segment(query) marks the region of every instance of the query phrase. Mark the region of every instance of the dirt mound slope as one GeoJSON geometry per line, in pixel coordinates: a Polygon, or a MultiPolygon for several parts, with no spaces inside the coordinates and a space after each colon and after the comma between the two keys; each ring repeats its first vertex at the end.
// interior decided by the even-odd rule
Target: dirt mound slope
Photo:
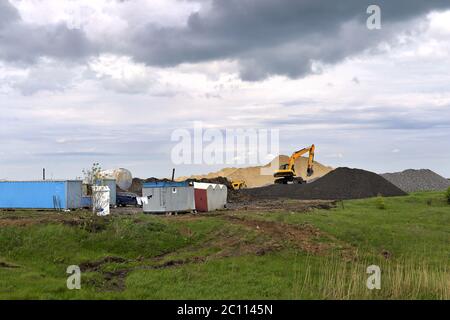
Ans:
{"type": "Polygon", "coordinates": [[[328,200],[356,199],[373,197],[379,194],[386,196],[401,196],[407,194],[379,175],[375,173],[359,169],[341,168],[337,168],[323,177],[311,183],[301,185],[297,184],[286,185],[276,184],[265,187],[241,190],[245,194],[253,198],[257,198],[261,199],[268,198],[285,198],[309,200],[317,199],[328,200]]]}
{"type": "MultiPolygon", "coordinates": [[[[132,179],[132,184],[129,189],[128,192],[131,192],[136,194],[140,196],[142,196],[142,192],[143,184],[149,182],[165,182],[172,181],[169,179],[159,179],[154,177],[143,179],[136,177],[132,179]]],[[[119,189],[118,187],[117,191],[120,192],[127,192],[127,191],[119,189]]]]}
{"type": "Polygon", "coordinates": [[[402,172],[388,173],[382,174],[383,177],[399,188],[406,192],[429,191],[435,191],[444,190],[450,187],[450,181],[434,172],[428,169],[421,169],[419,170],[409,169],[402,172]]]}
{"type": "Polygon", "coordinates": [[[220,177],[210,178],[193,179],[189,179],[186,181],[191,182],[199,182],[203,183],[220,184],[225,185],[230,191],[232,188],[231,182],[228,178],[219,176],[220,177]]]}
{"type": "MultiPolygon", "coordinates": [[[[277,157],[269,163],[263,166],[258,166],[242,168],[225,168],[219,171],[210,173],[203,175],[195,175],[188,177],[180,177],[175,180],[182,181],[192,179],[198,180],[205,179],[213,179],[219,177],[224,177],[231,181],[236,180],[244,180],[249,188],[266,186],[267,185],[273,184],[274,180],[272,174],[268,175],[261,175],[261,168],[268,168],[273,164],[278,168],[275,164],[277,157]]],[[[323,165],[319,162],[315,162],[313,175],[309,177],[306,176],[307,163],[308,159],[304,157],[296,158],[295,166],[298,175],[308,181],[319,178],[333,170],[334,168],[323,165]]],[[[289,157],[281,154],[278,159],[280,165],[288,162],[289,157]]]]}
{"type": "MultiPolygon", "coordinates": [[[[143,180],[139,178],[133,178],[132,180],[132,184],[129,189],[128,192],[130,192],[138,194],[140,197],[142,194],[142,190],[143,180]]],[[[117,191],[120,192],[125,192],[125,191],[118,188],[117,191]]]]}

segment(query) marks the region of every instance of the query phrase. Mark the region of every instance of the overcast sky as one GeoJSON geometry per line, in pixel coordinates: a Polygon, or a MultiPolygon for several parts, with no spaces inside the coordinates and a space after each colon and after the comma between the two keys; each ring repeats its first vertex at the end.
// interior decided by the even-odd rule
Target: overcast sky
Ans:
{"type": "MultiPolygon", "coordinates": [[[[450,0],[329,1],[321,0],[76,0],[0,0],[0,179],[38,179],[44,166],[52,178],[74,178],[96,160],[105,168],[127,167],[138,177],[170,176],[172,167],[170,151],[174,144],[170,139],[173,129],[191,128],[194,121],[202,121],[212,128],[276,128],[280,130],[280,151],[286,154],[315,142],[317,160],[327,165],[357,167],[381,173],[414,168],[428,168],[450,178],[450,0]],[[373,3],[381,6],[381,30],[367,30],[367,7],[373,3]]],[[[213,171],[221,166],[178,166],[178,175],[213,171]]]]}

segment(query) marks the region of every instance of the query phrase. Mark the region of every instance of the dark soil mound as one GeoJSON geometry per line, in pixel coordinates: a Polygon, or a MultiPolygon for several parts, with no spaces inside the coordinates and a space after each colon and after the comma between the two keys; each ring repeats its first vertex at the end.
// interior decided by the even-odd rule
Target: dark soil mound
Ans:
{"type": "MultiPolygon", "coordinates": [[[[140,196],[142,196],[142,192],[143,184],[149,182],[159,182],[163,181],[167,182],[168,181],[172,181],[169,179],[160,179],[152,177],[147,179],[133,178],[132,180],[132,184],[128,191],[136,194],[140,196]]],[[[120,190],[122,189],[118,188],[117,192],[127,192],[124,190],[120,190]]]]}
{"type": "Polygon", "coordinates": [[[161,179],[153,177],[150,177],[152,178],[148,178],[143,180],[142,179],[143,183],[162,182],[171,182],[172,180],[165,178],[161,179]]]}
{"type": "Polygon", "coordinates": [[[226,186],[230,191],[232,188],[231,182],[225,177],[221,177],[221,176],[219,177],[211,178],[193,179],[189,179],[186,181],[193,182],[209,183],[216,184],[222,184],[226,186]]]}
{"type": "Polygon", "coordinates": [[[276,184],[265,187],[241,190],[241,192],[254,198],[285,198],[309,200],[315,199],[332,200],[353,199],[374,197],[380,194],[384,196],[399,196],[406,195],[406,193],[379,175],[365,170],[345,168],[337,168],[323,177],[311,183],[302,185],[296,184],[288,185],[276,184]]]}
{"type": "Polygon", "coordinates": [[[127,192],[131,192],[136,194],[140,196],[142,196],[142,188],[143,180],[138,178],[133,178],[132,180],[132,184],[128,190],[123,190],[118,187],[117,188],[117,192],[122,192],[126,193],[127,192]]]}

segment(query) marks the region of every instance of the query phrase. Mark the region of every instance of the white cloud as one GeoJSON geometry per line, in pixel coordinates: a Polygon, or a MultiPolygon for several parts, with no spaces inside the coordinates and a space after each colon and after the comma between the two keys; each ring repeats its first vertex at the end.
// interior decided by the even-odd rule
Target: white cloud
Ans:
{"type": "Polygon", "coordinates": [[[95,74],[96,79],[100,80],[105,88],[114,91],[126,93],[139,93],[146,92],[157,84],[158,80],[156,72],[142,64],[135,64],[130,57],[121,57],[110,55],[106,55],[92,60],[89,64],[90,68],[95,74]]]}
{"type": "Polygon", "coordinates": [[[37,25],[44,25],[61,22],[65,24],[70,28],[80,28],[86,31],[91,38],[98,40],[106,36],[118,36],[126,32],[128,27],[136,27],[143,24],[152,23],[162,26],[181,26],[185,24],[189,15],[193,12],[198,11],[202,4],[192,1],[162,0],[137,0],[129,1],[107,0],[79,0],[75,1],[69,0],[9,0],[18,9],[21,16],[25,22],[37,25]]]}
{"type": "Polygon", "coordinates": [[[58,91],[63,91],[74,85],[78,81],[83,81],[82,74],[85,69],[85,67],[77,65],[73,66],[58,62],[46,59],[42,59],[40,63],[28,68],[24,74],[20,77],[14,76],[10,77],[10,86],[15,89],[19,90],[23,95],[31,95],[41,91],[47,91],[51,92],[58,91]]]}

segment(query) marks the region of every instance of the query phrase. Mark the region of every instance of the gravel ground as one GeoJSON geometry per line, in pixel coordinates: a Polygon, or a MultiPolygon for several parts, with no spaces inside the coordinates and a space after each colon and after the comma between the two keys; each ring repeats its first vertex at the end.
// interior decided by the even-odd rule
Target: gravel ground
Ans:
{"type": "Polygon", "coordinates": [[[428,169],[415,170],[413,169],[409,169],[402,172],[392,173],[386,173],[381,175],[387,180],[401,189],[406,192],[429,191],[433,191],[444,190],[450,187],[450,181],[443,177],[428,169]]]}

